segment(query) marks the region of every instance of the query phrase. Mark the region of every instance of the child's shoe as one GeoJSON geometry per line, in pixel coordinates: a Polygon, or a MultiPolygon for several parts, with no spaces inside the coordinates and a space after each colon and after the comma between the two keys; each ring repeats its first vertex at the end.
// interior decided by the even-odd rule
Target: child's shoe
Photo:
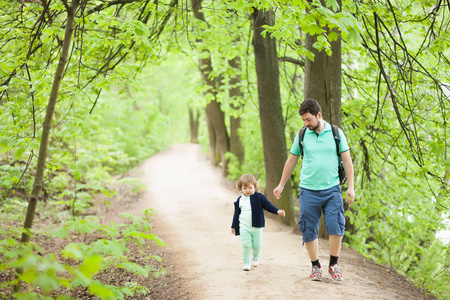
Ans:
{"type": "Polygon", "coordinates": [[[251,270],[251,266],[250,263],[244,263],[243,268],[244,271],[250,271],[251,270]]]}
{"type": "Polygon", "coordinates": [[[254,257],[252,261],[252,267],[257,267],[259,264],[259,258],[255,257],[254,257]]]}

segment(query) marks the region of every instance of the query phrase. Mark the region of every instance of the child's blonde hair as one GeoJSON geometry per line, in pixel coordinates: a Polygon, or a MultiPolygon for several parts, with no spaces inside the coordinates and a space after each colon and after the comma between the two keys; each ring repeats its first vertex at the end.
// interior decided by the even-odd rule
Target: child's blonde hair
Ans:
{"type": "Polygon", "coordinates": [[[255,191],[258,191],[259,187],[258,188],[258,183],[255,178],[255,177],[249,174],[245,174],[241,176],[236,185],[236,189],[239,191],[241,191],[243,186],[247,186],[250,184],[254,185],[255,189],[255,191]]]}

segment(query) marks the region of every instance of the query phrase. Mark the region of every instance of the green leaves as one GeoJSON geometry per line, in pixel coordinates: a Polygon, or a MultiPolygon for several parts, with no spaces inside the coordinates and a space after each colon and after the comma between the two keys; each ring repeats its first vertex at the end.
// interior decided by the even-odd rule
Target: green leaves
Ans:
{"type": "Polygon", "coordinates": [[[298,6],[300,10],[305,10],[307,6],[307,1],[306,4],[304,0],[293,0],[292,3],[293,6],[298,6]]]}
{"type": "Polygon", "coordinates": [[[360,35],[363,31],[361,24],[354,15],[345,10],[341,11],[337,1],[333,0],[326,0],[326,6],[322,6],[319,0],[311,3],[301,1],[281,3],[277,9],[277,19],[275,25],[271,26],[266,26],[265,29],[274,37],[296,50],[299,55],[308,55],[311,60],[314,57],[298,42],[304,38],[300,33],[305,33],[316,37],[318,41],[313,46],[319,51],[326,51],[328,55],[331,55],[330,42],[335,41],[341,36],[345,40],[349,42],[356,43],[361,43],[360,35]]]}
{"type": "MultiPolygon", "coordinates": [[[[305,32],[309,34],[314,36],[315,35],[320,35],[325,32],[325,30],[317,24],[313,23],[311,23],[306,26],[302,27],[305,32]]],[[[320,38],[323,38],[323,36],[320,36],[320,38]]]]}
{"type": "Polygon", "coordinates": [[[334,11],[338,11],[340,8],[338,2],[335,0],[326,0],[326,7],[330,8],[334,11]]]}
{"type": "MultiPolygon", "coordinates": [[[[187,105],[202,109],[208,100],[218,99],[226,115],[241,116],[242,125],[240,135],[246,137],[244,163],[231,155],[230,176],[249,171],[264,182],[265,175],[257,101],[249,18],[255,7],[274,10],[275,25],[265,27],[265,32],[278,40],[283,111],[288,145],[301,125],[297,111],[303,96],[304,71],[300,63],[307,58],[314,60],[314,54],[304,48],[305,34],[318,38],[313,48],[331,55],[330,43],[342,38],[343,84],[342,95],[343,125],[352,149],[356,173],[358,201],[348,213],[355,228],[349,240],[351,246],[382,263],[391,264],[401,272],[419,278],[418,283],[438,292],[448,285],[448,260],[431,261],[433,257],[449,257],[433,236],[448,212],[449,202],[447,173],[450,169],[448,158],[447,99],[438,90],[439,85],[449,79],[448,52],[449,46],[448,17],[433,1],[392,2],[393,11],[383,2],[363,2],[343,0],[340,8],[337,0],[249,1],[240,0],[207,2],[203,10],[207,22],[198,22],[179,9],[175,22],[168,21],[170,34],[156,36],[167,17],[168,2],[137,2],[112,6],[76,19],[77,29],[55,113],[43,187],[48,195],[46,209],[57,210],[52,216],[55,220],[70,220],[51,232],[55,236],[76,241],[63,248],[64,258],[79,261],[80,269],[61,268],[37,257],[27,256],[26,266],[39,265],[40,270],[27,272],[26,280],[37,281],[47,289],[53,289],[56,283],[65,286],[83,285],[100,298],[120,298],[146,289],[130,284],[118,290],[93,280],[92,276],[108,267],[119,267],[143,276],[151,270],[131,263],[126,258],[131,245],[143,247],[148,240],[164,246],[163,240],[151,233],[149,221],[126,214],[124,224],[103,225],[96,219],[75,219],[90,207],[92,198],[99,192],[111,197],[114,192],[104,187],[112,175],[121,174],[169,144],[187,141],[188,123],[185,111],[187,105]],[[209,79],[223,80],[223,86],[204,97],[196,65],[174,53],[195,55],[204,51],[212,58],[214,69],[209,79]],[[228,60],[241,57],[242,70],[232,72],[228,60]],[[59,272],[72,274],[73,281],[57,281],[59,272]],[[232,85],[241,89],[243,95],[231,98],[229,92],[232,85]],[[378,43],[375,38],[374,13],[378,16],[378,43]],[[169,61],[156,70],[149,68],[160,64],[163,59],[169,61]],[[231,85],[230,78],[240,76],[240,82],[231,85]],[[386,79],[379,74],[381,64],[386,72],[386,79]],[[423,159],[419,167],[414,161],[419,155],[423,159]],[[190,20],[189,29],[185,31],[185,20],[190,20]],[[299,65],[289,64],[289,60],[297,60],[299,65]],[[87,239],[90,244],[78,242],[87,239]]],[[[0,36],[4,37],[0,49],[0,199],[3,218],[9,221],[24,213],[26,204],[18,200],[5,201],[31,189],[35,158],[26,166],[31,153],[38,154],[43,119],[65,24],[65,9],[61,1],[51,1],[49,11],[52,19],[38,19],[44,7],[26,1],[20,11],[12,1],[0,1],[0,36]],[[14,190],[26,167],[23,179],[14,190]]],[[[18,264],[17,240],[8,237],[0,242],[4,257],[18,264]]],[[[136,193],[142,190],[142,183],[129,181],[136,193]]],[[[87,2],[86,13],[102,2],[87,2]]],[[[5,228],[13,236],[20,236],[21,231],[5,228]]],[[[208,139],[202,126],[199,141],[208,139]]],[[[15,265],[3,264],[4,270],[15,265]]]]}
{"type": "Polygon", "coordinates": [[[91,234],[96,231],[103,231],[107,226],[100,224],[94,219],[81,219],[79,220],[71,221],[67,221],[64,225],[58,228],[51,231],[50,234],[60,238],[64,238],[68,237],[71,232],[75,232],[81,234],[91,234]]]}
{"type": "Polygon", "coordinates": [[[131,237],[135,239],[138,243],[139,245],[143,245],[145,242],[145,240],[151,241],[155,241],[158,245],[162,246],[166,246],[165,242],[157,236],[154,234],[147,234],[140,232],[139,232],[133,231],[135,232],[130,232],[125,235],[125,237],[131,237]]]}
{"type": "MultiPolygon", "coordinates": [[[[30,244],[31,245],[17,245],[16,251],[19,253],[18,257],[14,259],[9,258],[7,262],[2,264],[0,269],[5,270],[5,267],[12,268],[20,268],[25,271],[19,276],[20,280],[34,287],[38,287],[47,293],[59,288],[60,285],[65,285],[66,281],[63,277],[59,277],[65,272],[64,266],[56,260],[54,255],[42,256],[33,253],[33,249],[34,245],[30,244]]],[[[13,281],[8,284],[14,283],[13,281]]]]}
{"type": "Polygon", "coordinates": [[[84,259],[83,263],[79,266],[78,270],[85,276],[88,278],[91,278],[101,270],[102,268],[103,257],[99,255],[94,255],[88,257],[84,259]]]}
{"type": "MultiPolygon", "coordinates": [[[[32,287],[37,287],[45,293],[57,293],[63,288],[72,289],[79,286],[86,287],[92,295],[102,299],[124,299],[125,295],[132,296],[142,293],[147,293],[148,289],[135,282],[122,287],[108,285],[95,279],[97,275],[110,269],[119,268],[131,273],[136,276],[159,276],[165,272],[164,270],[155,270],[148,266],[151,259],[161,261],[160,257],[147,253],[142,258],[144,264],[139,264],[129,261],[127,255],[130,251],[130,246],[140,248],[145,246],[145,241],[156,241],[160,245],[165,245],[163,241],[156,235],[146,232],[151,228],[146,218],[153,212],[147,211],[144,218],[129,214],[123,216],[128,220],[132,220],[133,224],[116,224],[104,225],[93,219],[70,221],[59,228],[51,231],[53,235],[65,238],[69,236],[74,239],[77,234],[104,236],[95,240],[89,244],[80,242],[68,243],[60,253],[46,254],[33,243],[24,245],[10,237],[0,241],[0,253],[5,259],[0,265],[0,271],[5,271],[11,269],[20,268],[24,271],[18,278],[32,287]],[[68,259],[71,263],[67,264],[68,259]]],[[[30,299],[45,297],[31,291],[23,291],[15,296],[19,298],[30,299]]],[[[3,286],[14,282],[3,282],[3,286]]]]}
{"type": "Polygon", "coordinates": [[[126,246],[122,244],[120,240],[119,240],[98,239],[100,240],[98,240],[91,244],[91,250],[95,253],[100,253],[104,255],[104,256],[123,257],[125,252],[126,252],[130,251],[126,248],[126,246]]]}
{"type": "Polygon", "coordinates": [[[89,285],[89,291],[94,295],[106,300],[111,299],[111,300],[116,299],[124,299],[124,297],[122,293],[117,289],[111,286],[106,285],[99,282],[94,282],[93,284],[89,285]]]}
{"type": "Polygon", "coordinates": [[[120,267],[130,272],[131,273],[141,276],[146,277],[149,275],[149,270],[146,268],[134,263],[128,262],[124,262],[118,265],[118,267],[120,267]]]}

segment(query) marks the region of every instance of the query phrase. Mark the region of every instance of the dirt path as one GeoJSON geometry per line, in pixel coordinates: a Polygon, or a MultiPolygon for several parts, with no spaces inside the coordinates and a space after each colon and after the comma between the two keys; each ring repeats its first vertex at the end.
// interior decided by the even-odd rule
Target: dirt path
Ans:
{"type": "MultiPolygon", "coordinates": [[[[148,190],[142,205],[156,210],[158,214],[154,219],[153,229],[155,233],[162,237],[168,244],[167,250],[173,254],[171,261],[189,292],[187,299],[356,299],[429,299],[411,284],[396,274],[365,259],[353,250],[345,248],[341,253],[340,264],[345,280],[341,282],[333,282],[328,274],[324,274],[324,282],[313,282],[309,281],[310,265],[306,249],[301,244],[301,236],[292,233],[292,229],[282,225],[274,219],[266,218],[260,264],[249,272],[241,271],[241,246],[239,237],[231,236],[230,229],[233,211],[233,203],[238,195],[222,177],[220,169],[210,165],[205,156],[200,154],[198,145],[191,144],[175,145],[152,157],[141,166],[141,173],[148,190]]],[[[320,258],[323,265],[327,265],[329,260],[327,240],[320,240],[320,258]]]]}

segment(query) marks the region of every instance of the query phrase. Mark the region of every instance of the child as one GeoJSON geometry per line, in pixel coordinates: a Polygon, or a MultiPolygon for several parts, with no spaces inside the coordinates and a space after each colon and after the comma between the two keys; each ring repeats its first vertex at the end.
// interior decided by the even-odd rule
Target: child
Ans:
{"type": "Polygon", "coordinates": [[[234,204],[235,210],[231,229],[231,233],[237,235],[241,235],[241,238],[244,264],[242,269],[245,271],[250,271],[251,266],[257,267],[259,263],[259,254],[262,242],[262,230],[265,225],[265,222],[263,209],[275,214],[285,217],[285,211],[277,208],[261,193],[257,192],[258,186],[256,179],[253,176],[246,174],[240,177],[236,187],[242,194],[234,204]],[[252,263],[250,260],[252,249],[253,251],[253,258],[252,263]]]}

